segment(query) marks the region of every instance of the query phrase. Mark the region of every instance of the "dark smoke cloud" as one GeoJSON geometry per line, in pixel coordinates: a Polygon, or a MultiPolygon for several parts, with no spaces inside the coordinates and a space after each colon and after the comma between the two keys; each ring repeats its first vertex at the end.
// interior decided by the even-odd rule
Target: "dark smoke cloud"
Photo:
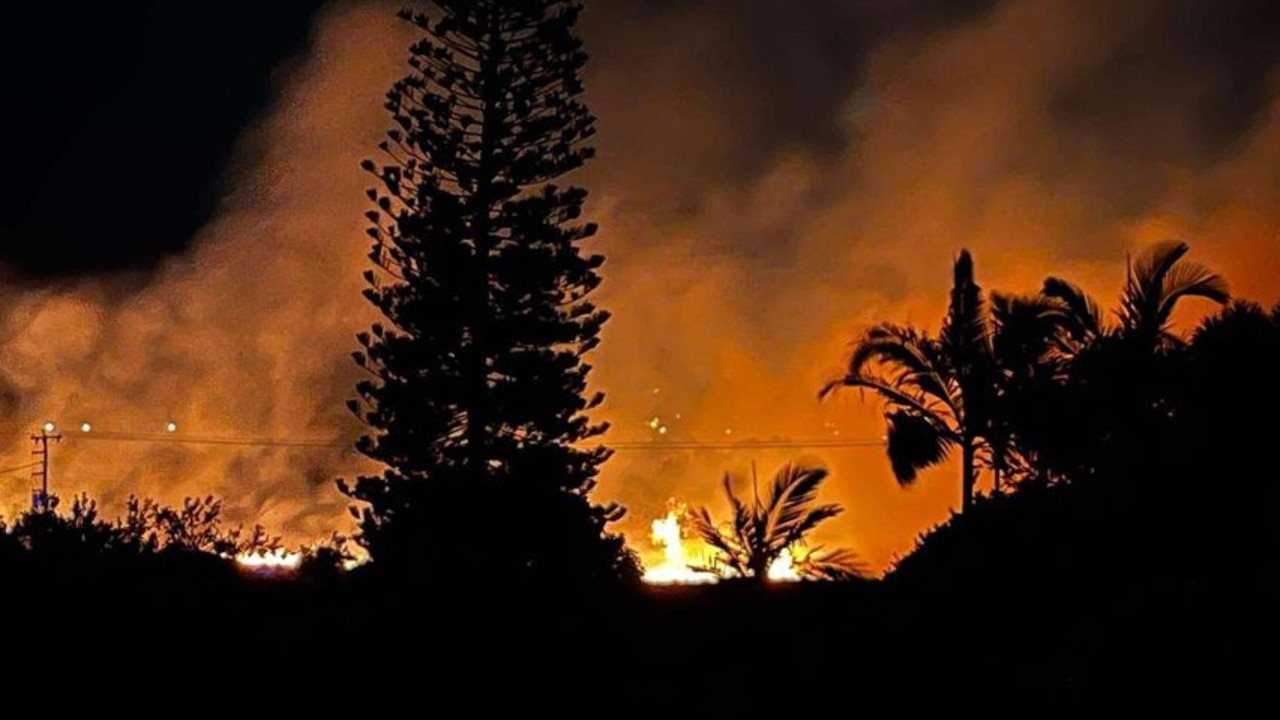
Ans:
{"type": "MultiPolygon", "coordinates": [[[[649,439],[656,416],[672,438],[877,437],[884,431],[874,407],[853,394],[819,405],[815,390],[838,369],[850,339],[871,321],[906,320],[936,327],[946,295],[949,261],[961,246],[976,250],[980,279],[988,287],[1030,291],[1046,273],[1072,275],[1105,299],[1115,296],[1126,250],[1169,235],[1183,236],[1245,295],[1274,301],[1280,266],[1280,115],[1275,85],[1280,9],[1274,3],[1069,0],[803,2],[597,0],[588,11],[591,102],[601,119],[600,158],[583,176],[605,231],[598,245],[610,258],[600,301],[616,313],[595,362],[615,440],[649,439]]],[[[336,4],[316,20],[313,49],[287,76],[279,102],[244,138],[232,197],[188,253],[145,280],[113,279],[24,293],[2,301],[0,362],[11,384],[8,421],[21,431],[48,416],[137,429],[175,418],[198,433],[348,439],[359,431],[340,408],[356,376],[346,356],[352,334],[371,319],[358,296],[363,258],[361,157],[371,154],[384,125],[380,93],[401,68],[409,35],[394,22],[391,2],[336,4]]],[[[58,471],[64,482],[115,498],[137,490],[170,499],[185,493],[217,491],[244,518],[261,518],[297,538],[344,526],[343,502],[327,479],[360,466],[350,453],[99,445],[81,441],[58,449],[58,471]]],[[[850,509],[823,541],[852,545],[878,568],[958,500],[954,474],[941,469],[905,493],[895,486],[878,449],[819,452],[835,472],[828,492],[850,509]]],[[[607,467],[601,494],[632,508],[623,528],[639,548],[669,497],[710,502],[723,470],[768,472],[795,453],[700,452],[669,454],[623,451],[607,467]]],[[[13,483],[7,506],[17,507],[27,489],[13,483]]],[[[18,431],[6,457],[26,459],[18,431]]]]}

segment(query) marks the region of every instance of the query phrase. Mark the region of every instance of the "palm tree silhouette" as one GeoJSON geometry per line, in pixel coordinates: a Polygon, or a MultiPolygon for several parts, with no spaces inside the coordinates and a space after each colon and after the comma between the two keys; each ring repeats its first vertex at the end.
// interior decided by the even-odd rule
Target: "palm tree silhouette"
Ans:
{"type": "Polygon", "coordinates": [[[1061,303],[1043,295],[1007,295],[993,292],[990,313],[991,358],[995,369],[992,406],[985,433],[995,492],[1000,493],[1004,478],[1016,470],[1024,476],[1039,475],[1033,447],[1023,442],[1029,432],[1033,433],[1043,425],[1042,414],[1051,403],[1055,386],[1062,378],[1065,365],[1059,342],[1068,321],[1061,303]]]}
{"type": "Polygon", "coordinates": [[[1022,442],[1034,436],[1041,446],[1070,419],[1049,417],[1073,375],[1095,373],[1079,367],[1081,361],[1092,365],[1142,367],[1142,358],[1184,343],[1169,327],[1179,300],[1200,297],[1224,304],[1228,298],[1226,282],[1203,266],[1184,260],[1189,248],[1184,242],[1171,241],[1157,245],[1130,262],[1116,325],[1107,323],[1097,303],[1078,286],[1050,276],[1037,296],[992,295],[989,308],[976,281],[971,254],[963,250],[955,260],[949,309],[936,338],[913,327],[888,323],[872,327],[857,341],[844,376],[821,389],[822,398],[842,387],[869,389],[885,401],[889,458],[899,484],[913,484],[921,470],[943,462],[955,447],[961,454],[962,511],[971,507],[980,466],[990,467],[997,494],[1015,468],[1025,476],[1044,470],[1036,467],[1037,441],[1022,442]]]}
{"type": "Polygon", "coordinates": [[[1039,297],[1056,306],[1059,316],[1054,341],[1055,347],[1061,356],[1070,357],[1112,333],[1097,302],[1080,287],[1061,278],[1049,277],[1044,283],[1039,297]]]}
{"type": "MultiPolygon", "coordinates": [[[[786,552],[805,546],[809,533],[823,522],[840,514],[843,508],[835,504],[817,504],[817,491],[829,473],[825,468],[787,464],[776,473],[764,498],[760,496],[753,468],[754,499],[748,504],[735,495],[730,474],[724,476],[724,489],[732,510],[731,520],[725,527],[717,524],[706,507],[692,508],[688,516],[691,530],[718,553],[711,566],[703,570],[722,573],[726,570],[732,575],[762,583],[768,579],[770,567],[786,552]]],[[[814,546],[802,557],[794,557],[794,569],[803,577],[827,579],[849,578],[860,574],[852,552],[843,549],[828,551],[814,546]]]]}
{"type": "Polygon", "coordinates": [[[1097,303],[1079,287],[1054,276],[1045,281],[1039,298],[1054,307],[1057,316],[1049,362],[1057,375],[1056,385],[1041,401],[1039,415],[1031,419],[1039,425],[1029,427],[1024,417],[1013,422],[1031,437],[1028,444],[1042,460],[1040,471],[1060,476],[1084,477],[1095,473],[1100,465],[1139,457],[1160,439],[1174,412],[1170,397],[1177,375],[1168,361],[1171,351],[1183,347],[1185,341],[1171,329],[1174,312],[1184,298],[1204,298],[1220,304],[1230,299],[1224,279],[1200,264],[1187,261],[1188,244],[1172,240],[1151,247],[1129,261],[1115,322],[1108,322],[1097,303]]]}
{"type": "Polygon", "coordinates": [[[990,329],[981,289],[975,282],[972,256],[964,249],[955,261],[950,306],[940,334],[936,339],[911,327],[887,323],[870,328],[856,344],[845,375],[824,387],[819,396],[824,397],[842,387],[869,389],[886,401],[888,453],[896,479],[905,486],[914,482],[920,470],[942,463],[953,447],[959,447],[962,458],[962,510],[971,507],[978,470],[978,455],[993,408],[995,372],[992,359],[990,329]]]}
{"type": "Polygon", "coordinates": [[[1153,352],[1182,346],[1185,341],[1171,330],[1172,315],[1181,299],[1204,298],[1221,305],[1231,300],[1226,280],[1205,266],[1185,259],[1191,247],[1183,241],[1170,240],[1155,245],[1127,263],[1126,281],[1121,297],[1117,326],[1107,324],[1097,303],[1080,288],[1063,279],[1051,277],[1045,281],[1041,295],[1057,305],[1062,314],[1058,344],[1067,355],[1074,355],[1108,337],[1118,337],[1137,342],[1145,349],[1153,352]]]}

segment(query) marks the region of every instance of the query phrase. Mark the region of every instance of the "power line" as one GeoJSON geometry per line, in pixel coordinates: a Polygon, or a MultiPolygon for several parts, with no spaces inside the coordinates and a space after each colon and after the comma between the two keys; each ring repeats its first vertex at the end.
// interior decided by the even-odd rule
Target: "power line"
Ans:
{"type": "Polygon", "coordinates": [[[352,448],[354,443],[317,440],[299,439],[197,436],[145,433],[101,432],[97,431],[70,436],[77,440],[154,443],[237,446],[297,448],[352,448]]]}
{"type": "Polygon", "coordinates": [[[25,465],[7,469],[0,470],[0,475],[7,475],[10,473],[31,469],[42,464],[39,462],[33,462],[25,465]]]}
{"type": "Polygon", "coordinates": [[[622,442],[608,443],[609,447],[622,450],[660,451],[665,450],[725,450],[748,449],[801,449],[881,447],[886,444],[883,440],[871,439],[828,440],[824,439],[788,439],[769,441],[712,441],[622,442]]]}
{"type": "MultiPolygon", "coordinates": [[[[855,449],[884,447],[886,443],[883,438],[780,438],[768,440],[625,440],[600,443],[611,450],[630,452],[672,452],[697,451],[855,449]]],[[[66,440],[150,444],[198,445],[230,447],[295,449],[304,450],[354,450],[354,442],[313,439],[219,436],[197,436],[172,433],[148,433],[93,430],[65,435],[66,440]]],[[[0,471],[0,476],[42,466],[42,462],[38,461],[0,471]]]]}
{"type": "MultiPolygon", "coordinates": [[[[603,442],[606,446],[616,450],[639,451],[773,449],[826,449],[884,447],[884,439],[854,438],[844,439],[822,438],[793,439],[782,438],[769,440],[709,440],[629,441],[603,442]]],[[[254,447],[317,449],[353,449],[353,442],[310,439],[198,436],[152,433],[93,432],[69,436],[79,440],[254,447]]]]}

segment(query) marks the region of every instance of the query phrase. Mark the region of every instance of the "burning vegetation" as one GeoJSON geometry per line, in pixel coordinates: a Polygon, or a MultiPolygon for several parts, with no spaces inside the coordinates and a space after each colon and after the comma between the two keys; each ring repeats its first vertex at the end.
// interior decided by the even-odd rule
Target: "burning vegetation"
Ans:
{"type": "Polygon", "coordinates": [[[662,561],[644,573],[644,581],[653,584],[701,584],[726,579],[749,579],[759,582],[850,578],[861,574],[853,552],[845,549],[827,550],[808,544],[807,537],[819,524],[843,512],[836,504],[817,504],[817,491],[828,473],[824,468],[787,465],[780,469],[762,495],[754,470],[751,480],[753,496],[749,502],[738,498],[733,489],[733,478],[726,473],[723,483],[731,514],[729,521],[717,523],[706,507],[691,508],[677,501],[670,501],[667,516],[653,521],[651,539],[654,546],[662,551],[662,561]],[[699,545],[701,556],[695,561],[685,539],[699,545]]]}

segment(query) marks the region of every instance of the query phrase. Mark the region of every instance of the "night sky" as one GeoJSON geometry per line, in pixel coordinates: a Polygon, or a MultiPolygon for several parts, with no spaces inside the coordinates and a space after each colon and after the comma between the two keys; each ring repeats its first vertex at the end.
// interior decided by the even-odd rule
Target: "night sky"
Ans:
{"type": "Polygon", "coordinates": [[[106,3],[75,0],[67,4],[28,3],[8,12],[0,56],[8,110],[3,137],[5,192],[0,197],[0,254],[24,276],[44,277],[151,267],[161,255],[181,251],[212,212],[221,193],[232,147],[244,128],[260,114],[273,94],[272,72],[289,57],[304,50],[312,15],[323,0],[280,0],[264,3],[237,0],[209,3],[139,2],[106,3]]]}
{"type": "MultiPolygon", "coordinates": [[[[650,440],[653,417],[670,426],[671,439],[865,437],[884,432],[877,408],[852,394],[819,404],[816,390],[837,371],[859,329],[886,320],[936,325],[945,301],[950,261],[962,246],[973,250],[984,287],[1028,292],[1048,273],[1069,276],[1112,305],[1127,251],[1178,236],[1244,296],[1272,304],[1280,268],[1280,4],[1270,0],[773,0],[593,0],[582,21],[589,52],[588,101],[599,118],[599,157],[577,178],[589,187],[607,264],[599,302],[614,313],[593,362],[615,441],[650,440]]],[[[174,419],[202,434],[347,441],[360,431],[342,409],[355,380],[351,338],[372,319],[359,294],[365,250],[362,158],[372,156],[387,121],[380,105],[387,84],[401,72],[412,33],[393,18],[400,3],[381,0],[107,4],[78,1],[10,12],[0,51],[8,99],[0,200],[0,274],[11,286],[0,298],[0,425],[22,429],[48,418],[136,430],[174,419]]],[[[354,471],[350,453],[165,449],[158,452],[66,446],[59,470],[109,503],[139,489],[162,497],[217,492],[238,517],[263,520],[295,540],[328,533],[346,517],[332,478],[354,471]]],[[[831,491],[849,510],[836,524],[840,539],[881,567],[958,500],[950,467],[905,492],[896,487],[882,453],[859,450],[817,456],[833,468],[831,491]]],[[[710,502],[722,472],[793,460],[788,454],[623,454],[606,466],[600,493],[631,508],[623,530],[641,540],[669,498],[710,502]]],[[[21,432],[0,438],[0,451],[21,461],[30,450],[21,432]]],[[[19,486],[0,511],[23,501],[19,486]]]]}

